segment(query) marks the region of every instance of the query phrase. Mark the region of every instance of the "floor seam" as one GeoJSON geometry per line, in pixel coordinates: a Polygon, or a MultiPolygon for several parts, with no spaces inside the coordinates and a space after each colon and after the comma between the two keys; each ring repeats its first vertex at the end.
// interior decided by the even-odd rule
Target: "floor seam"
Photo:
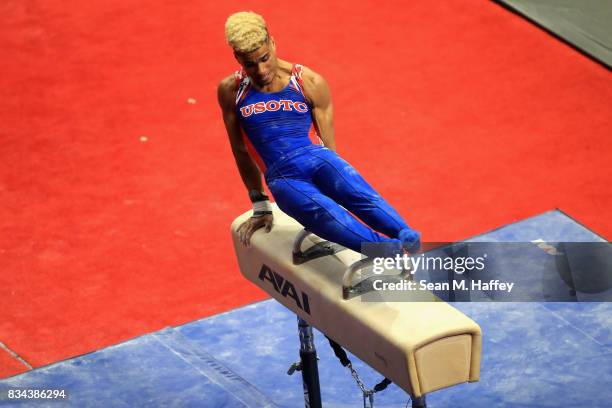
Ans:
{"type": "Polygon", "coordinates": [[[33,369],[33,366],[31,365],[24,359],[18,354],[12,350],[2,342],[0,340],[0,349],[4,350],[8,353],[14,358],[27,367],[31,370],[33,369]]]}
{"type": "Polygon", "coordinates": [[[608,345],[602,343],[577,326],[573,324],[562,316],[562,315],[558,313],[553,310],[546,308],[549,312],[559,319],[589,339],[598,344],[598,345],[607,349],[608,345]]]}

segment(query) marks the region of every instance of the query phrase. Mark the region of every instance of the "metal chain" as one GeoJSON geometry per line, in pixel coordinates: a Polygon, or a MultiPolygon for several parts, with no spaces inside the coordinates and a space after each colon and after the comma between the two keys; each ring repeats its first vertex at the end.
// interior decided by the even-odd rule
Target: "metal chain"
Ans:
{"type": "Polygon", "coordinates": [[[363,395],[363,404],[364,408],[374,408],[374,395],[377,391],[374,389],[367,389],[365,385],[359,376],[357,372],[353,367],[350,361],[347,366],[350,370],[352,376],[361,390],[363,395]],[[369,402],[369,407],[367,403],[367,402],[369,402]]]}
{"type": "Polygon", "coordinates": [[[350,370],[353,377],[364,395],[367,396],[374,394],[376,392],[372,389],[368,390],[365,385],[360,378],[356,370],[353,368],[351,363],[350,362],[347,366],[350,370]]]}
{"type": "MultiPolygon", "coordinates": [[[[364,400],[364,407],[367,407],[366,400],[369,400],[370,405],[369,406],[370,408],[374,407],[373,399],[373,395],[378,391],[374,389],[367,389],[365,385],[359,376],[357,372],[353,367],[350,361],[347,366],[350,370],[352,376],[356,382],[362,392],[364,400]]],[[[301,371],[302,367],[301,361],[292,364],[287,372],[288,375],[292,375],[296,371],[301,371]]]]}

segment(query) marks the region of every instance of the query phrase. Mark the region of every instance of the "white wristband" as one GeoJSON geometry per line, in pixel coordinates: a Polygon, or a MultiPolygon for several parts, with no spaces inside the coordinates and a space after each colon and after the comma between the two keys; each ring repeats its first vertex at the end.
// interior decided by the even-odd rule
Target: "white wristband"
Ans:
{"type": "Polygon", "coordinates": [[[253,211],[254,213],[260,211],[272,211],[272,207],[269,200],[266,200],[262,201],[258,201],[254,203],[253,204],[253,211]]]}

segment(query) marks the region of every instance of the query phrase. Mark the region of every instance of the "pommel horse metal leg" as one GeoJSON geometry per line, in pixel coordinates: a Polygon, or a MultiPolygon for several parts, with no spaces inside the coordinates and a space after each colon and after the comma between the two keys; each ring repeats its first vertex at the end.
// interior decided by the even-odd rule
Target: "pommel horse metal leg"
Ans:
{"type": "Polygon", "coordinates": [[[298,325],[300,341],[300,353],[304,394],[305,404],[305,408],[322,408],[317,358],[312,327],[305,321],[298,317],[298,325]]]}
{"type": "Polygon", "coordinates": [[[411,398],[412,400],[412,408],[427,408],[426,401],[426,396],[424,395],[421,397],[417,397],[411,398]]]}

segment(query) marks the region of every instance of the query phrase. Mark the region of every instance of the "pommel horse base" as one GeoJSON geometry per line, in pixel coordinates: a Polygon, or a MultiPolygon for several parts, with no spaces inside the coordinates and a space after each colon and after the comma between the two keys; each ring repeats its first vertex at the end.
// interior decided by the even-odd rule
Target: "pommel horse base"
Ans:
{"type": "MultiPolygon", "coordinates": [[[[310,328],[305,323],[313,326],[341,345],[408,393],[413,401],[413,407],[425,407],[425,394],[458,384],[479,381],[482,334],[478,324],[453,307],[428,292],[405,292],[406,302],[364,302],[357,296],[351,296],[354,276],[366,262],[359,253],[322,240],[304,231],[301,225],[274,206],[274,226],[271,232],[258,231],[251,238],[251,247],[243,247],[235,230],[252,214],[250,210],[235,219],[231,227],[233,241],[241,272],[249,280],[261,288],[282,304],[297,314],[300,324],[302,365],[308,365],[308,371],[316,370],[316,354],[310,328]],[[315,359],[304,363],[304,353],[315,359]]],[[[320,406],[319,384],[317,371],[315,384],[305,384],[306,405],[310,407],[320,406]]]]}

